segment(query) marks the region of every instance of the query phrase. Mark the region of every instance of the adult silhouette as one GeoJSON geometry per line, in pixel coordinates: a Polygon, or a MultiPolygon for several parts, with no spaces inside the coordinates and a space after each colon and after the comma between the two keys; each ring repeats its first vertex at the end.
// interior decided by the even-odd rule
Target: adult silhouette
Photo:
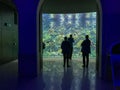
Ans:
{"type": "Polygon", "coordinates": [[[68,39],[68,40],[70,44],[70,48],[69,59],[72,60],[73,47],[74,39],[72,36],[72,33],[69,38],[68,39]]]}
{"type": "Polygon", "coordinates": [[[89,63],[89,53],[91,53],[90,47],[91,43],[90,39],[89,41],[89,36],[87,35],[86,34],[85,39],[81,44],[81,48],[82,46],[81,50],[83,58],[83,67],[86,67],[84,66],[88,67],[89,63]],[[86,60],[86,61],[85,62],[85,60],[86,60]]]}
{"type": "Polygon", "coordinates": [[[64,64],[62,65],[65,67],[67,61],[67,67],[69,67],[69,56],[70,48],[70,44],[67,38],[68,37],[64,37],[64,41],[61,43],[61,47],[63,55],[64,64]]]}

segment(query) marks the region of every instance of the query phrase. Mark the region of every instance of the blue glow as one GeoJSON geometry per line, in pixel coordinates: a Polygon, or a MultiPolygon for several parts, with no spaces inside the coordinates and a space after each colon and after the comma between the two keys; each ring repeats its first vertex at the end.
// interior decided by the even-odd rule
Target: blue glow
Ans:
{"type": "Polygon", "coordinates": [[[111,55],[111,61],[112,73],[112,77],[114,82],[114,86],[120,86],[120,55],[111,55]]]}
{"type": "Polygon", "coordinates": [[[27,77],[37,76],[37,67],[38,69],[37,64],[37,23],[36,19],[37,15],[37,8],[39,0],[14,0],[14,2],[17,8],[18,12],[18,25],[19,23],[18,29],[19,43],[18,41],[19,45],[18,58],[19,62],[18,60],[19,64],[18,62],[19,68],[18,68],[19,70],[19,76],[26,76],[24,77],[29,76],[27,77]]]}

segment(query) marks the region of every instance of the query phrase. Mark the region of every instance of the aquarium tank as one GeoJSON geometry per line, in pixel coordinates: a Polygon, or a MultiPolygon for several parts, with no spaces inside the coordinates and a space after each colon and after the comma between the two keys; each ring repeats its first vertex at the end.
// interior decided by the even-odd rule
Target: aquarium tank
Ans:
{"type": "Polygon", "coordinates": [[[91,41],[91,52],[90,57],[96,57],[96,12],[90,12],[88,13],[73,13],[61,14],[53,14],[43,13],[42,16],[42,25],[43,41],[45,44],[46,45],[44,50],[43,57],[62,57],[61,48],[61,44],[64,39],[65,36],[69,37],[70,34],[72,34],[75,41],[73,45],[73,57],[76,58],[80,56],[81,56],[81,44],[84,39],[85,39],[85,35],[89,35],[89,37],[91,41]]]}

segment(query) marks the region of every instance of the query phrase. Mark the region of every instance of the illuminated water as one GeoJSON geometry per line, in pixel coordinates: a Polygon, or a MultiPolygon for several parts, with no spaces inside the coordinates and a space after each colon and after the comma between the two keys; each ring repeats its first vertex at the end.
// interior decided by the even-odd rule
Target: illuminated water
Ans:
{"type": "Polygon", "coordinates": [[[90,39],[92,43],[91,48],[91,53],[90,57],[96,57],[96,12],[92,12],[90,13],[83,13],[67,14],[43,14],[42,17],[42,21],[43,37],[43,41],[45,42],[46,46],[43,56],[46,57],[62,57],[61,49],[60,47],[62,40],[63,42],[63,37],[65,36],[69,37],[70,34],[72,34],[74,38],[75,42],[74,41],[74,46],[73,57],[79,57],[81,54],[80,49],[81,51],[81,42],[86,38],[84,38],[86,34],[89,35],[90,39]]]}

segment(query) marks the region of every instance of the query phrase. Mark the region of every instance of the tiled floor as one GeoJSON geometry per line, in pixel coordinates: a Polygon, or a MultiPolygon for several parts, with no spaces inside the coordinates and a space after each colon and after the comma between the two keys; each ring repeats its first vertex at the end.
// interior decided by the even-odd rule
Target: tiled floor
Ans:
{"type": "Polygon", "coordinates": [[[87,69],[88,68],[83,69],[82,66],[82,62],[76,60],[71,62],[71,67],[67,68],[63,68],[63,62],[59,60],[58,61],[54,61],[55,60],[51,61],[44,61],[44,64],[43,71],[38,77],[29,79],[18,79],[17,74],[17,61],[11,62],[11,63],[0,66],[0,90],[113,90],[113,88],[112,83],[108,82],[106,82],[100,79],[97,75],[95,69],[95,62],[90,62],[89,68],[87,69]]]}

